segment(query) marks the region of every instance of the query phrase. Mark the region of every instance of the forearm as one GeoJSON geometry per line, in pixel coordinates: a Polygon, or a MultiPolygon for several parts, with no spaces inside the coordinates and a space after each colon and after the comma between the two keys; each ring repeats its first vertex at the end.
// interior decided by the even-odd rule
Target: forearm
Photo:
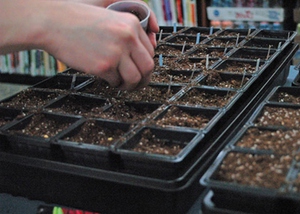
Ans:
{"type": "Polygon", "coordinates": [[[31,48],[41,48],[41,45],[43,42],[45,30],[44,29],[45,23],[44,23],[46,14],[43,14],[44,8],[43,4],[36,0],[29,0],[25,1],[19,0],[0,0],[0,54],[10,53],[11,52],[23,50],[31,48]]]}

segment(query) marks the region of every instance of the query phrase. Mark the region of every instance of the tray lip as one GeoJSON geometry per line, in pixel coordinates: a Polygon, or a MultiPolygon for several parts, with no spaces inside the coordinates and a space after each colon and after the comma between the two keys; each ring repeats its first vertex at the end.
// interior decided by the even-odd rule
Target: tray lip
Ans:
{"type": "Polygon", "coordinates": [[[69,175],[80,176],[84,176],[89,178],[121,184],[145,188],[149,189],[154,189],[167,192],[175,192],[180,191],[188,187],[190,183],[197,179],[201,170],[197,169],[198,160],[183,174],[178,177],[171,179],[161,179],[127,173],[125,173],[103,169],[84,166],[73,164],[54,161],[46,159],[42,159],[34,157],[22,156],[23,155],[12,154],[0,151],[0,162],[7,162],[24,166],[31,167],[38,169],[64,173],[69,175]]]}

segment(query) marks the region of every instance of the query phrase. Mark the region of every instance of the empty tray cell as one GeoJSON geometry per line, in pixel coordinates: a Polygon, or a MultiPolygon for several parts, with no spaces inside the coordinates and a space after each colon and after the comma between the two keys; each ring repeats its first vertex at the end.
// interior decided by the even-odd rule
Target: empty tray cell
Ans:
{"type": "Polygon", "coordinates": [[[161,44],[157,46],[155,50],[155,55],[159,55],[162,54],[164,56],[174,56],[172,57],[180,56],[184,53],[191,48],[193,47],[189,45],[182,46],[184,45],[176,44],[161,44]]]}
{"type": "MultiPolygon", "coordinates": [[[[197,36],[193,36],[183,35],[180,34],[170,38],[171,39],[168,39],[164,40],[168,43],[177,44],[182,44],[191,45],[191,46],[195,45],[197,40],[197,36]]],[[[203,40],[207,38],[200,35],[200,39],[199,42],[203,41],[203,40]]]]}
{"type": "Polygon", "coordinates": [[[111,87],[105,80],[99,78],[95,78],[93,81],[88,84],[84,86],[80,89],[77,91],[84,93],[90,94],[108,98],[117,96],[120,90],[121,89],[111,87]]]}
{"type": "Polygon", "coordinates": [[[254,47],[258,48],[275,49],[280,48],[285,42],[285,40],[267,39],[252,38],[243,45],[245,47],[254,47]]]}
{"type": "Polygon", "coordinates": [[[146,87],[142,88],[142,89],[131,92],[124,92],[124,93],[120,95],[127,100],[132,101],[137,101],[155,103],[166,103],[173,96],[182,88],[181,86],[155,85],[151,84],[146,87]]]}
{"type": "Polygon", "coordinates": [[[79,115],[87,117],[97,117],[100,112],[100,115],[102,111],[107,107],[106,103],[106,99],[96,97],[79,95],[75,94],[70,94],[66,96],[65,96],[58,100],[52,103],[44,108],[48,111],[61,113],[65,113],[73,115],[79,115]]]}
{"type": "Polygon", "coordinates": [[[293,39],[295,32],[289,31],[284,31],[268,30],[261,30],[260,32],[255,35],[255,37],[269,38],[278,39],[286,40],[289,39],[293,39]]]}
{"type": "Polygon", "coordinates": [[[218,72],[214,70],[209,70],[206,74],[204,78],[199,82],[199,85],[213,86],[214,87],[224,88],[239,89],[245,86],[252,76],[251,75],[247,75],[222,73],[218,72]]]}
{"type": "Polygon", "coordinates": [[[212,47],[234,47],[238,46],[238,45],[242,40],[243,42],[243,38],[214,38],[212,39],[205,44],[208,45],[212,47]]]}
{"type": "Polygon", "coordinates": [[[254,61],[238,60],[234,60],[228,59],[224,61],[215,68],[218,71],[228,73],[248,74],[253,74],[259,72],[261,67],[264,65],[264,62],[260,61],[261,60],[254,61]]]}
{"type": "Polygon", "coordinates": [[[274,102],[284,103],[291,104],[300,104],[300,88],[296,87],[278,87],[274,93],[273,93],[269,99],[269,101],[274,102]]]}
{"type": "Polygon", "coordinates": [[[173,105],[168,108],[163,112],[156,118],[156,124],[163,127],[170,126],[186,127],[198,129],[203,129],[208,130],[209,126],[215,121],[216,121],[216,115],[217,115],[219,111],[214,109],[207,109],[197,108],[182,106],[175,106],[173,105]]]}
{"type": "Polygon", "coordinates": [[[226,38],[235,37],[235,38],[239,36],[240,37],[245,37],[250,35],[256,30],[254,29],[226,29],[224,30],[218,34],[218,37],[224,37],[226,38]]]}
{"type": "Polygon", "coordinates": [[[178,156],[184,149],[197,135],[195,132],[190,132],[178,131],[163,129],[159,129],[144,127],[139,131],[131,138],[119,147],[119,149],[124,150],[128,150],[134,152],[140,153],[153,154],[167,156],[178,156]]]}
{"type": "Polygon", "coordinates": [[[295,128],[299,128],[300,126],[300,119],[299,121],[300,115],[300,109],[298,105],[298,107],[294,106],[287,107],[278,105],[266,105],[260,110],[259,114],[254,122],[255,125],[260,126],[273,126],[278,127],[295,128]]]}
{"type": "Polygon", "coordinates": [[[131,122],[135,123],[140,122],[140,121],[145,119],[158,108],[161,104],[153,103],[132,102],[126,102],[122,100],[113,100],[112,106],[107,109],[100,114],[99,117],[100,118],[125,122],[131,122]]]}
{"type": "MultiPolygon", "coordinates": [[[[39,83],[34,86],[36,88],[43,88],[54,89],[67,90],[71,90],[73,85],[72,80],[74,80],[73,75],[67,76],[69,75],[59,75],[52,77],[45,80],[39,83]]],[[[79,76],[75,78],[74,87],[74,89],[77,89],[84,84],[86,84],[92,78],[88,77],[79,76]]]]}
{"type": "Polygon", "coordinates": [[[300,131],[295,129],[288,130],[282,129],[274,129],[250,127],[244,132],[240,138],[233,144],[237,147],[246,148],[254,150],[265,150],[270,151],[275,154],[286,155],[291,155],[295,153],[299,150],[300,144],[300,131]]]}
{"type": "Polygon", "coordinates": [[[189,106],[195,106],[214,107],[221,108],[226,106],[232,101],[234,97],[237,93],[236,91],[228,90],[224,90],[220,89],[220,90],[215,89],[211,89],[196,87],[192,87],[176,101],[176,103],[189,106]]]}
{"type": "Polygon", "coordinates": [[[194,49],[188,53],[188,57],[195,58],[206,58],[207,56],[207,55],[211,58],[220,58],[224,57],[226,53],[232,49],[233,48],[229,48],[225,49],[224,47],[200,47],[195,49],[194,49]]]}
{"type": "Polygon", "coordinates": [[[278,190],[286,184],[286,180],[287,174],[291,166],[292,162],[292,157],[288,155],[282,156],[278,156],[271,154],[255,154],[249,153],[229,152],[224,158],[218,167],[215,171],[211,179],[221,182],[225,185],[230,183],[232,188],[238,188],[234,185],[239,185],[251,187],[269,188],[278,190]]]}
{"type": "Polygon", "coordinates": [[[0,128],[5,126],[6,125],[11,123],[12,121],[21,119],[22,118],[27,115],[26,114],[20,110],[9,108],[0,107],[0,128]]]}
{"type": "Polygon", "coordinates": [[[237,58],[250,59],[259,60],[257,59],[263,60],[267,60],[276,52],[274,49],[268,50],[264,49],[250,48],[238,48],[234,53],[230,55],[230,58],[237,58]]]}
{"type": "Polygon", "coordinates": [[[120,139],[130,128],[131,124],[126,123],[110,122],[103,120],[96,120],[93,119],[89,120],[85,120],[78,124],[67,132],[60,136],[58,140],[55,144],[59,145],[63,152],[66,162],[76,163],[82,165],[94,166],[101,167],[109,166],[109,158],[110,146],[120,139]]]}
{"type": "Polygon", "coordinates": [[[189,35],[197,35],[199,32],[201,36],[206,36],[206,37],[210,35],[212,34],[210,33],[215,33],[220,30],[216,28],[209,29],[211,28],[199,27],[188,27],[190,28],[186,28],[181,31],[182,34],[189,35]]]}
{"type": "Polygon", "coordinates": [[[58,92],[54,92],[37,90],[31,88],[22,91],[17,94],[2,101],[0,103],[1,106],[9,107],[19,109],[38,109],[43,107],[50,101],[58,97],[59,93],[58,92]]]}
{"type": "Polygon", "coordinates": [[[152,74],[150,82],[155,83],[159,83],[170,84],[172,87],[172,84],[186,84],[191,82],[198,77],[202,73],[198,70],[191,71],[185,70],[180,71],[165,69],[158,69],[152,74]]]}

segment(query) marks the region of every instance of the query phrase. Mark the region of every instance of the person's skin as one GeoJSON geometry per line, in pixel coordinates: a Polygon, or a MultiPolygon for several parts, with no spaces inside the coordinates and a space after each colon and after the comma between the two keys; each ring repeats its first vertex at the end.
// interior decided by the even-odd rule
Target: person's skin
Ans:
{"type": "Polygon", "coordinates": [[[64,0],[0,0],[0,54],[4,54],[22,50],[35,49],[40,49],[44,50],[69,66],[75,69],[98,76],[107,81],[111,86],[120,88],[122,90],[134,90],[145,86],[149,82],[151,73],[154,66],[153,55],[154,57],[154,47],[156,46],[155,35],[159,30],[154,14],[152,12],[149,22],[147,34],[140,25],[138,18],[134,14],[116,12],[103,8],[117,0],[64,0]]]}

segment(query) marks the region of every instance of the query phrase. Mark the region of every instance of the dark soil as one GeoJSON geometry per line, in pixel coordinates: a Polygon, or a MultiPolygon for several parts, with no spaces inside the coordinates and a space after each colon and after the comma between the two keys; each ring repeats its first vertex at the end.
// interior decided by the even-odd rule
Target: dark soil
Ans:
{"type": "Polygon", "coordinates": [[[76,142],[80,142],[88,144],[98,145],[105,146],[109,146],[115,142],[118,139],[125,133],[123,130],[119,129],[113,129],[103,126],[101,126],[94,121],[95,120],[90,120],[83,124],[80,128],[80,129],[75,135],[66,137],[65,136],[64,140],[76,142]]]}
{"type": "Polygon", "coordinates": [[[29,123],[23,129],[19,130],[14,129],[10,129],[9,132],[15,134],[19,134],[31,136],[37,136],[45,138],[53,137],[71,125],[71,122],[67,122],[63,120],[56,120],[49,117],[46,117],[44,114],[40,113],[41,114],[37,114],[33,115],[29,123]]]}
{"type": "Polygon", "coordinates": [[[223,107],[227,105],[231,99],[235,94],[234,92],[229,92],[225,95],[217,93],[209,93],[204,91],[200,91],[194,88],[189,91],[182,97],[177,101],[177,103],[185,105],[189,105],[193,106],[196,105],[208,107],[208,106],[213,107],[223,107]]]}
{"type": "Polygon", "coordinates": [[[292,128],[299,128],[300,122],[299,118],[300,114],[300,109],[295,108],[291,108],[275,107],[266,106],[263,110],[261,116],[260,116],[256,119],[255,124],[259,126],[278,126],[292,128]]]}
{"type": "Polygon", "coordinates": [[[156,124],[164,127],[165,126],[174,126],[187,127],[200,129],[206,127],[212,118],[210,115],[206,115],[205,112],[199,112],[197,113],[182,109],[178,107],[174,106],[171,106],[167,111],[165,115],[161,118],[157,120],[156,124]]]}
{"type": "Polygon", "coordinates": [[[299,150],[300,146],[300,130],[269,130],[254,128],[252,128],[247,130],[247,131],[243,136],[236,144],[236,146],[241,147],[248,148],[256,150],[267,150],[271,151],[276,154],[287,155],[291,155],[299,150]]]}
{"type": "Polygon", "coordinates": [[[12,98],[2,102],[0,105],[2,106],[20,109],[37,109],[42,107],[50,101],[58,96],[58,93],[52,92],[45,92],[29,89],[22,91],[12,98]]]}
{"type": "Polygon", "coordinates": [[[133,149],[133,151],[146,153],[157,154],[175,156],[185,147],[185,143],[180,142],[173,142],[172,140],[159,138],[153,134],[152,133],[150,129],[146,129],[142,134],[142,136],[139,142],[133,149]]]}
{"type": "Polygon", "coordinates": [[[235,153],[233,152],[228,154],[223,161],[216,174],[216,179],[222,181],[249,186],[271,188],[278,189],[286,183],[286,177],[292,161],[292,158],[288,155],[284,156],[266,155],[257,155],[242,153],[235,153]]]}

